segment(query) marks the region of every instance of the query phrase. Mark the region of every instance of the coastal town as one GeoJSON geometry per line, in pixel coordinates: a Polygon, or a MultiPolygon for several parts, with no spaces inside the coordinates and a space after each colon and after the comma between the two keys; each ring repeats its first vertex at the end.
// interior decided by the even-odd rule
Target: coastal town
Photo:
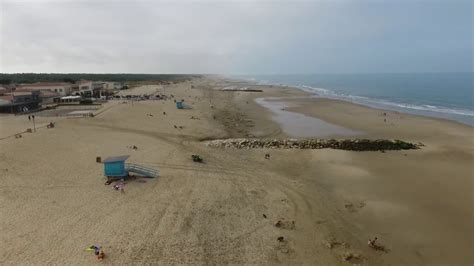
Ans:
{"type": "Polygon", "coordinates": [[[56,106],[59,104],[68,104],[91,103],[98,100],[104,100],[112,98],[117,92],[128,87],[124,82],[102,82],[82,80],[73,83],[65,82],[40,82],[29,84],[18,84],[4,85],[0,86],[0,113],[11,113],[15,114],[22,113],[27,113],[39,110],[43,108],[56,106]]]}

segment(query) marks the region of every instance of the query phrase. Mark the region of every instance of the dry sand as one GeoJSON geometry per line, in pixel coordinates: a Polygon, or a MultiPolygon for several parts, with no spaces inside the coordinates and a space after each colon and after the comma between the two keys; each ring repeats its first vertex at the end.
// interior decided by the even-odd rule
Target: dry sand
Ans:
{"type": "MultiPolygon", "coordinates": [[[[337,101],[307,98],[305,93],[290,88],[262,87],[264,93],[224,92],[215,89],[236,84],[214,77],[172,85],[147,85],[126,93],[161,92],[174,95],[194,108],[185,110],[177,110],[173,101],[147,101],[112,104],[96,117],[80,119],[56,118],[56,129],[41,128],[35,133],[25,133],[19,140],[12,137],[0,140],[0,264],[62,264],[85,265],[97,263],[95,257],[84,249],[93,244],[103,245],[106,255],[105,264],[258,264],[369,265],[473,265],[473,182],[473,128],[452,122],[388,112],[385,118],[382,111],[337,101]],[[255,103],[254,98],[271,97],[303,97],[286,99],[294,106],[288,110],[320,118],[327,122],[363,132],[367,138],[397,138],[427,144],[423,149],[405,152],[354,152],[335,150],[228,150],[206,147],[199,140],[217,138],[253,136],[288,137],[273,120],[271,112],[255,103]],[[133,179],[125,185],[125,194],[104,185],[103,165],[95,162],[95,157],[130,154],[129,161],[160,169],[161,177],[143,183],[133,179]],[[391,250],[387,253],[373,250],[367,246],[367,239],[377,235],[381,243],[391,250]],[[202,164],[192,163],[191,154],[200,154],[206,161],[202,164]],[[282,228],[274,225],[279,219],[284,222],[282,228]],[[271,153],[270,160],[264,159],[264,153],[271,153]],[[129,145],[137,145],[137,150],[128,149],[129,145]]],[[[26,116],[1,116],[0,121],[0,139],[30,127],[26,116]]],[[[47,124],[50,118],[39,118],[39,123],[47,124]]]]}

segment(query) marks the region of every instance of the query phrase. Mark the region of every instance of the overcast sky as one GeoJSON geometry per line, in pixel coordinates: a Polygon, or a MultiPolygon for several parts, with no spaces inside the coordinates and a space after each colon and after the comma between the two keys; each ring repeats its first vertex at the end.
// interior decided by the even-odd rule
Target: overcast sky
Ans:
{"type": "Polygon", "coordinates": [[[105,0],[83,1],[66,0],[60,1],[44,1],[0,0],[0,72],[80,72],[103,73],[195,73],[250,74],[383,72],[434,72],[473,71],[473,1],[447,0],[420,1],[396,0],[384,0],[282,1],[157,1],[105,0]]]}

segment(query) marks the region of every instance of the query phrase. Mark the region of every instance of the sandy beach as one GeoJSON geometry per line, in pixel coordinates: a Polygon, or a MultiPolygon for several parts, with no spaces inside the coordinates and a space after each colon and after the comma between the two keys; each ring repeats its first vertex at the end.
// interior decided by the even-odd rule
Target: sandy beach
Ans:
{"type": "Polygon", "coordinates": [[[93,244],[103,246],[106,257],[100,264],[177,264],[398,265],[473,265],[473,179],[474,131],[472,127],[449,121],[374,109],[345,102],[311,97],[306,93],[293,88],[259,85],[212,76],[171,85],[145,85],[122,92],[128,94],[162,93],[183,101],[191,108],[178,110],[173,100],[117,101],[108,103],[98,110],[96,117],[78,118],[37,116],[37,133],[23,133],[21,138],[14,138],[14,134],[33,127],[27,116],[0,116],[0,264],[53,264],[84,265],[97,264],[97,259],[85,249],[93,244]],[[279,138],[300,137],[398,139],[426,145],[418,150],[374,152],[359,152],[336,150],[222,149],[205,146],[203,140],[257,137],[279,138]],[[105,184],[103,164],[96,163],[96,157],[130,155],[129,162],[159,169],[161,177],[127,180],[123,194],[105,184]],[[377,251],[367,246],[367,240],[376,236],[387,251],[377,251]],[[258,88],[263,92],[220,91],[227,86],[258,88]],[[204,157],[204,164],[196,163],[191,160],[192,153],[204,157]],[[273,111],[261,105],[261,100],[277,107],[273,111]],[[57,126],[51,129],[43,127],[52,120],[57,126]],[[291,124],[296,118],[303,122],[291,124]]]}

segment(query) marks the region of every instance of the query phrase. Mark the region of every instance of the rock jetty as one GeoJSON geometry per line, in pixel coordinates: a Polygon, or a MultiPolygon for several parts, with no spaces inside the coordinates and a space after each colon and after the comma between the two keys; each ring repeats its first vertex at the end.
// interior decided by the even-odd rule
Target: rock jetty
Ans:
{"type": "Polygon", "coordinates": [[[220,148],[251,149],[257,148],[280,149],[323,149],[327,148],[336,149],[356,151],[374,151],[397,150],[402,150],[419,149],[423,144],[415,144],[399,140],[393,140],[379,139],[375,140],[363,139],[343,139],[339,140],[333,139],[267,139],[245,138],[238,138],[236,139],[223,139],[207,141],[207,145],[211,147],[220,148]]]}

